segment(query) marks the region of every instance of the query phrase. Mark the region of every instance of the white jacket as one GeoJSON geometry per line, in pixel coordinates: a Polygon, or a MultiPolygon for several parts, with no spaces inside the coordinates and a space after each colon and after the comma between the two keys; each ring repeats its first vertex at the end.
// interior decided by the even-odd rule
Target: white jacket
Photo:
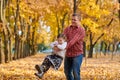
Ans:
{"type": "Polygon", "coordinates": [[[54,53],[64,58],[66,50],[65,49],[67,45],[67,42],[63,42],[63,44],[59,44],[58,41],[55,41],[51,43],[50,46],[52,48],[54,48],[55,45],[57,45],[57,47],[61,50],[57,52],[53,50],[53,54],[54,53]]]}

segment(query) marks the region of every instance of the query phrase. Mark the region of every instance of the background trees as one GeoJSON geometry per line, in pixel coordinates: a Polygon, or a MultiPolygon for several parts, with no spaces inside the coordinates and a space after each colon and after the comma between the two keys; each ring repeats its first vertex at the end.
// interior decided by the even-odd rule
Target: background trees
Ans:
{"type": "Polygon", "coordinates": [[[104,54],[109,51],[113,51],[114,52],[119,50],[120,39],[119,34],[120,36],[119,29],[120,31],[119,20],[120,19],[119,14],[120,10],[119,9],[119,2],[116,0],[89,0],[91,1],[83,0],[45,0],[47,1],[41,0],[1,0],[0,3],[0,63],[7,62],[8,62],[14,59],[17,59],[36,54],[38,49],[38,44],[50,45],[48,43],[54,40],[55,40],[57,35],[63,31],[65,27],[67,27],[70,23],[70,18],[71,14],[76,12],[81,14],[82,19],[81,22],[86,31],[86,36],[85,40],[86,52],[88,52],[88,57],[93,57],[93,49],[95,48],[97,51],[102,52],[104,51],[104,54]]]}

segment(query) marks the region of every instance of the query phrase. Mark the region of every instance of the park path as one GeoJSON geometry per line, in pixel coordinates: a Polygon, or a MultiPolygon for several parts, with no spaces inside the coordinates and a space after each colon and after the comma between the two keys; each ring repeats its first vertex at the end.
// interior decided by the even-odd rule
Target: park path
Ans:
{"type": "MultiPolygon", "coordinates": [[[[120,56],[119,58],[118,56],[113,59],[115,60],[111,60],[108,55],[108,57],[99,57],[96,59],[97,58],[87,59],[87,61],[85,61],[85,58],[84,58],[81,70],[81,74],[82,80],[120,80],[120,64],[119,60],[120,56]]],[[[37,54],[33,56],[27,57],[26,58],[13,61],[9,62],[11,63],[0,64],[0,80],[41,80],[35,76],[34,75],[35,71],[36,73],[35,67],[34,69],[35,64],[41,64],[44,58],[47,54],[45,54],[39,53],[41,54],[37,54]]],[[[63,67],[63,63],[62,65],[58,71],[55,71],[55,70],[51,68],[44,76],[42,80],[66,80],[65,77],[63,67]]]]}

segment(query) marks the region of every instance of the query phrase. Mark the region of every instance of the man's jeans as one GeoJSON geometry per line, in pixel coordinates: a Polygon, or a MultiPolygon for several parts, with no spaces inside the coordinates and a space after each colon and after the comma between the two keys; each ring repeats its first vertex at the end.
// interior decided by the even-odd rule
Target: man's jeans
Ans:
{"type": "Polygon", "coordinates": [[[80,55],[76,57],[65,57],[64,66],[64,70],[67,80],[80,80],[80,68],[82,63],[83,55],[82,53],[81,55],[80,55]]]}

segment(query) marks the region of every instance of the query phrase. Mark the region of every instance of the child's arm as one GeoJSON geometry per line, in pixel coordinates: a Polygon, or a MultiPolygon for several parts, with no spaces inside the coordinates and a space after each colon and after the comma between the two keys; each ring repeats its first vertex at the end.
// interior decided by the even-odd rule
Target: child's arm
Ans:
{"type": "Polygon", "coordinates": [[[55,41],[51,43],[50,46],[52,48],[54,48],[57,43],[57,41],[55,41]]]}
{"type": "Polygon", "coordinates": [[[53,50],[54,54],[55,53],[59,51],[61,50],[57,47],[58,43],[59,42],[55,41],[51,43],[50,46],[53,50]]]}
{"type": "Polygon", "coordinates": [[[60,51],[60,49],[56,46],[54,46],[53,50],[57,52],[58,51],[60,51]]]}
{"type": "Polygon", "coordinates": [[[67,42],[64,42],[64,43],[60,45],[59,43],[57,46],[57,48],[61,49],[59,50],[64,50],[66,48],[67,44],[67,42]]]}

